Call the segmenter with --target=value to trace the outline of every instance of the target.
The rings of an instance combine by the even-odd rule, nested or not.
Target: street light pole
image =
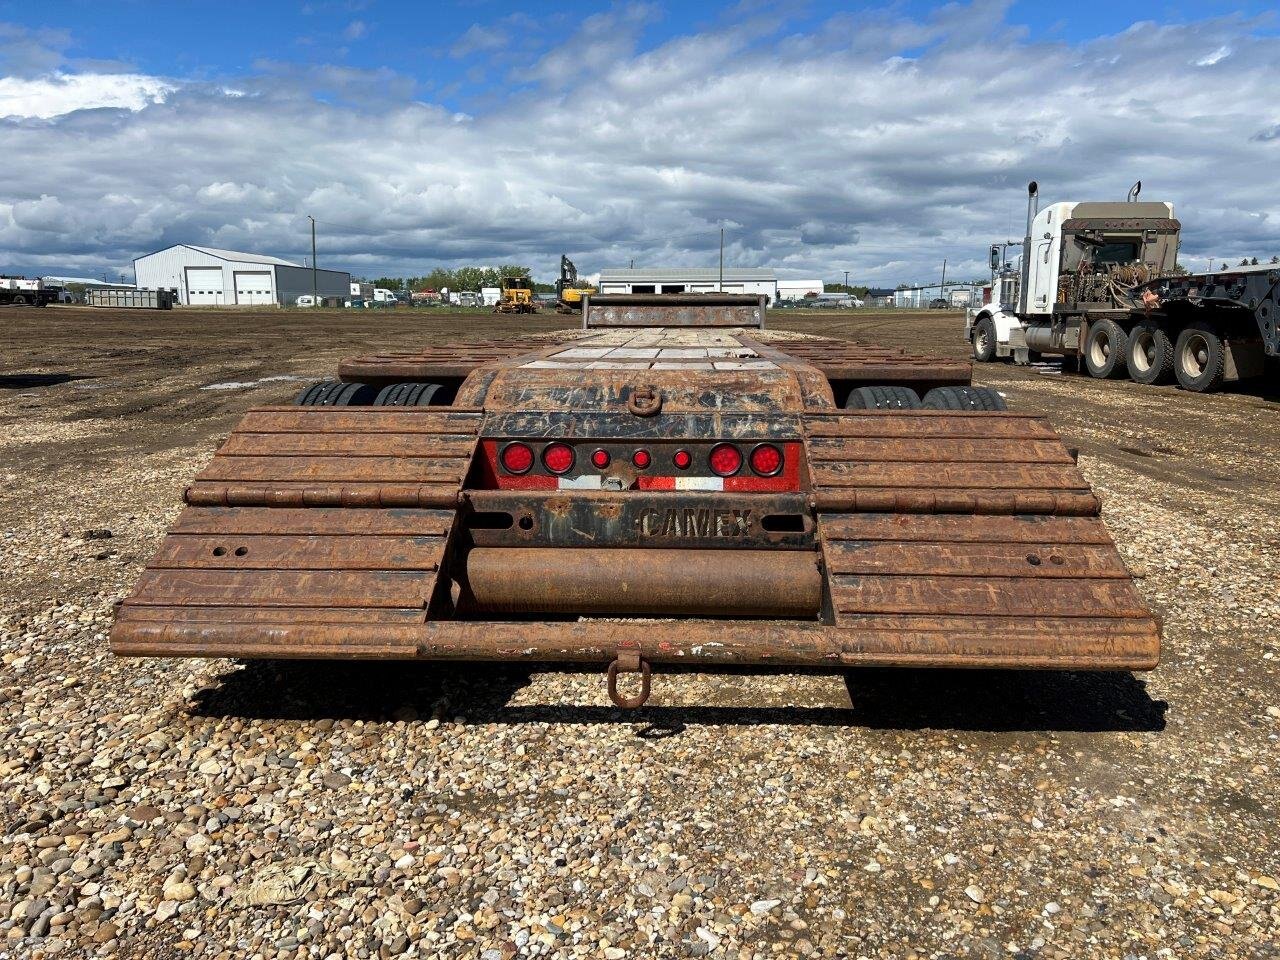
[[[724,228],[721,226],[720,231],[719,275],[718,286],[718,292],[723,292],[724,242]]]
[[[311,240],[312,254],[311,259],[313,286],[313,293],[312,304],[313,308],[318,306],[318,287],[316,257],[316,221],[314,217],[308,215],[311,225]]]

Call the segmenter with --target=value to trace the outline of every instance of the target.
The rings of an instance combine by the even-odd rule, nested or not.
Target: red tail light
[[[543,452],[543,464],[550,473],[562,474],[568,471],[573,465],[575,458],[573,448],[566,444],[557,442],[548,445]]]
[[[634,466],[639,469],[644,469],[648,468],[651,462],[651,455],[647,450],[639,449],[633,453],[632,460]]]
[[[591,461],[594,466],[599,469],[604,469],[608,467],[611,461],[611,456],[605,449],[596,449],[591,456]]]
[[[534,455],[532,450],[528,445],[518,442],[514,442],[507,445],[501,452],[501,460],[503,468],[511,474],[524,474],[532,468],[534,461]]]
[[[674,466],[678,469],[683,470],[688,469],[692,461],[692,455],[686,450],[681,449],[676,451],[672,458]]]
[[[765,477],[777,475],[782,470],[784,459],[782,451],[777,447],[770,444],[762,444],[752,449],[749,460],[752,471],[758,475]]]
[[[723,442],[712,449],[709,460],[711,470],[718,475],[724,477],[730,476],[738,472],[742,465],[742,454],[734,445]]]

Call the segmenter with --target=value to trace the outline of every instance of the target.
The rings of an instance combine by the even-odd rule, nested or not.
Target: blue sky
[[[141,254],[179,240],[299,257],[307,252],[306,215],[318,217],[324,261],[366,274],[424,272],[436,265],[527,263],[545,278],[567,251],[585,273],[624,263],[702,265],[711,261],[720,226],[727,228],[729,262],[799,276],[853,276],[874,285],[923,280],[947,257],[954,271],[980,273],[987,241],[1018,231],[1025,180],[1039,179],[1046,199],[1119,199],[1135,179],[1144,179],[1147,198],[1173,201],[1184,224],[1185,261],[1280,253],[1280,204],[1274,186],[1280,151],[1280,23],[1271,2],[1036,3],[981,0],[954,4],[789,2],[677,3],[643,0],[518,5],[480,0],[429,5],[371,0],[217,4],[0,1],[0,269],[34,272],[120,271]]]

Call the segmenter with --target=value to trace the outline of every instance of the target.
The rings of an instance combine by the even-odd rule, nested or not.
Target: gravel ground
[[[1275,515],[1280,425],[1274,390],[1201,396],[998,365],[979,372],[1021,408],[1049,413],[1106,503],[1105,516],[1146,597],[1166,622],[1164,663],[1151,675],[893,671],[830,675],[673,674],[655,678],[652,706],[629,715],[609,707],[601,672],[461,665],[345,665],[113,660],[104,646],[113,602],[124,594],[177,511],[178,491],[246,407],[288,398],[303,380],[325,375],[344,354],[460,335],[556,329],[564,318],[432,317],[269,314],[130,313],[0,310],[0,661],[0,957],[654,957],[1273,957],[1280,953],[1280,863],[1275,770],[1280,722],[1280,526]],[[776,323],[810,332],[963,352],[957,316],[791,316]]]

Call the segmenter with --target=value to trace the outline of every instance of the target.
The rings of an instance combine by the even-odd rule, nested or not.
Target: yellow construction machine
[[[495,308],[495,312],[508,314],[523,313],[538,313],[538,307],[533,298],[533,284],[529,278],[521,277],[502,277],[501,282],[501,292],[499,300]]]
[[[556,285],[557,303],[557,312],[566,314],[581,312],[583,295],[596,293],[597,289],[589,284],[579,282],[576,267],[566,256],[562,255],[560,269],[560,278]]]

